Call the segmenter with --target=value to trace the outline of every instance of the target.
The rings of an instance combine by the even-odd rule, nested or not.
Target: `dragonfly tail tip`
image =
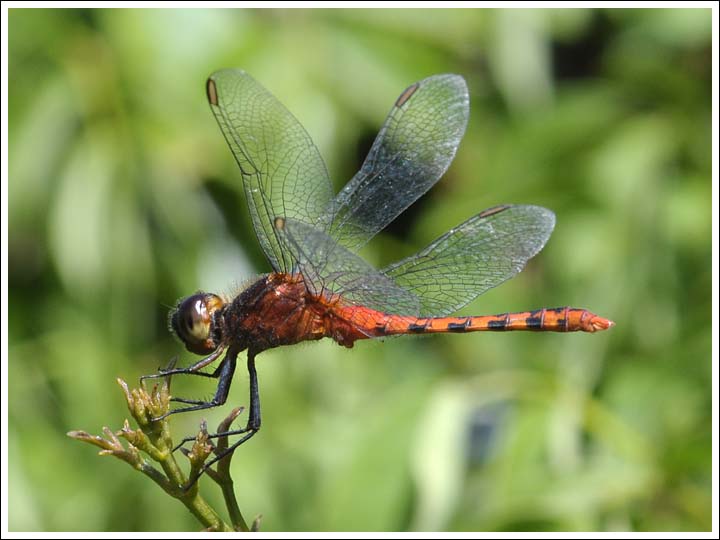
[[[615,322],[611,320],[598,316],[596,316],[589,322],[593,332],[598,331],[606,330],[615,326]]]

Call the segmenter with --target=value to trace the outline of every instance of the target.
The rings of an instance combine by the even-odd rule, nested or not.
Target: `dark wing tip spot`
[[[207,97],[210,104],[217,107],[218,103],[216,85],[214,81],[210,77],[207,81],[206,88]]]
[[[405,90],[403,92],[398,98],[395,104],[398,108],[402,107],[410,98],[417,90],[419,87],[419,83],[415,83],[409,87]]]
[[[483,218],[488,217],[509,209],[512,205],[501,205],[493,207],[484,210],[478,214],[478,217]]]

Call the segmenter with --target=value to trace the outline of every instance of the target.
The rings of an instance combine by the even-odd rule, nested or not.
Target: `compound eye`
[[[199,342],[208,338],[210,327],[210,317],[203,297],[198,298],[197,296],[190,298],[190,302],[183,303],[179,311],[186,336],[192,340]]]
[[[197,354],[206,354],[215,350],[217,346],[212,338],[212,313],[222,305],[222,301],[214,295],[199,293],[183,299],[172,314],[170,319],[172,331],[183,341],[187,349]]]

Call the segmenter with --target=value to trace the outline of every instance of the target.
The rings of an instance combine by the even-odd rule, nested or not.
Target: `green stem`
[[[250,530],[242,515],[235,495],[233,481],[230,472],[230,465],[234,453],[230,453],[218,462],[217,467],[217,473],[213,478],[220,487],[227,507],[231,522],[237,531],[249,532]],[[234,408],[225,420],[218,425],[218,432],[224,432],[228,431],[232,423],[237,417],[242,412],[243,408]],[[220,453],[227,449],[229,443],[227,435],[219,437],[216,452]]]
[[[179,498],[192,514],[208,529],[219,532],[233,532],[232,528],[222,520],[219,516],[202,497],[196,494],[189,499],[181,497]]]
[[[187,481],[171,450],[172,442],[167,429],[167,422],[164,422],[160,433],[150,433],[151,442],[161,451],[158,461],[170,482],[172,489],[168,493],[182,502],[186,507],[207,529],[222,532],[232,532],[233,530],[204,499],[200,496],[197,482],[187,491],[183,490]]]
[[[230,520],[236,530],[244,532],[249,532],[249,529],[240,511],[234,491],[233,482],[229,476],[225,476],[219,483],[228,511],[230,518]]]

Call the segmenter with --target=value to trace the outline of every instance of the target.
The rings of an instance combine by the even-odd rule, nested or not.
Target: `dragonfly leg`
[[[217,433],[208,436],[208,438],[215,438],[223,436],[238,435],[243,435],[239,440],[220,452],[212,459],[205,463],[202,468],[196,476],[190,479],[185,487],[186,490],[195,483],[201,475],[213,465],[227,456],[232,454],[237,448],[255,435],[259,430],[261,426],[260,401],[259,399],[258,380],[255,365],[255,353],[249,351],[248,356],[248,369],[250,380],[250,408],[248,420],[245,428]],[[186,439],[180,444],[173,451],[186,442],[196,439],[193,437]]]
[[[255,354],[249,352],[248,357],[248,364],[250,391],[250,407],[248,423],[247,427],[251,430],[256,431],[260,429],[261,423],[260,402],[259,398],[258,381],[255,365]]]
[[[234,372],[236,365],[237,352],[231,350],[215,371],[210,374],[205,373],[204,376],[218,378],[219,380],[216,392],[214,396],[210,401],[192,400],[181,398],[171,398],[172,401],[191,404],[187,407],[182,407],[171,410],[160,416],[153,419],[155,421],[161,420],[172,414],[201,410],[215,407],[224,404],[227,399]],[[198,375],[201,373],[192,371],[186,373]]]
[[[222,371],[225,367],[224,362],[220,362],[222,363],[211,373],[190,371],[185,374],[201,376],[211,378],[219,378]],[[174,397],[170,397],[170,401],[194,405],[200,405],[208,403],[207,401],[203,400],[190,399],[186,398]]]
[[[157,373],[139,377],[141,382],[146,379],[155,378],[159,378],[179,374],[188,374],[207,377],[218,378],[221,367],[219,367],[212,373],[199,372],[199,370],[214,361],[223,353],[224,349],[223,348],[219,348],[208,356],[193,364],[185,368],[174,368],[176,357],[172,360],[167,368],[160,368]]]

